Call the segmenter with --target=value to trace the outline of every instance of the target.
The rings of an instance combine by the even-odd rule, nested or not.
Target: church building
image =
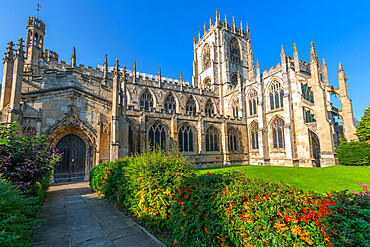
[[[280,54],[281,63],[261,73],[258,61],[254,60],[248,24],[244,31],[241,22],[238,28],[233,20],[229,25],[226,19],[222,22],[217,11],[215,21],[210,20],[209,26],[204,25],[203,33],[194,38],[194,54],[192,83],[184,81],[181,74],[179,79],[162,77],[160,67],[157,75],[139,72],[134,62],[132,70],[120,65],[117,59],[113,67],[108,65],[106,56],[103,64],[96,67],[77,65],[76,51],[74,47],[70,62],[59,60],[58,53],[44,48],[45,23],[37,18],[29,17],[27,23],[27,36],[25,42],[21,37],[16,48],[10,41],[5,54],[0,103],[0,122],[19,122],[23,129],[23,135],[46,135],[50,146],[64,153],[61,163],[56,167],[54,177],[56,182],[74,179],[88,179],[91,168],[103,161],[112,160],[142,152],[149,148],[168,150],[176,148],[198,167],[234,165],[273,165],[311,167],[336,165],[337,161],[335,151],[341,133],[349,140],[357,139],[351,100],[348,95],[347,80],[343,67],[339,64],[338,76],[339,88],[329,85],[326,61],[320,63],[312,42],[309,63],[299,60],[297,48],[294,44],[293,57],[287,56],[282,46]],[[341,111],[334,107],[330,99],[331,94],[339,97],[342,107]],[[342,120],[343,125],[336,122],[337,117]],[[119,58],[123,64],[126,58]]]

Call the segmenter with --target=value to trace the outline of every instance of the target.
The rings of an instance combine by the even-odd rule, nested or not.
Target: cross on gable
[[[37,9],[37,17],[38,19],[38,14],[40,10],[41,7],[42,9],[42,6],[38,3],[37,5],[36,3]]]

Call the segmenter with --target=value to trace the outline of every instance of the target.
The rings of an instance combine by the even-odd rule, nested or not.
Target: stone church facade
[[[203,34],[194,39],[193,75],[191,84],[180,79],[162,78],[160,68],[157,75],[137,72],[135,62],[131,70],[119,66],[118,59],[113,67],[108,66],[106,57],[103,65],[94,68],[76,64],[76,52],[73,47],[71,62],[60,61],[56,52],[44,48],[45,24],[40,20],[33,17],[28,18],[26,40],[20,39],[17,49],[11,41],[5,54],[0,104],[2,122],[18,121],[23,127],[24,134],[49,136],[49,146],[60,149],[64,154],[63,160],[55,172],[55,179],[60,181],[76,178],[87,178],[93,166],[105,160],[113,160],[152,148],[170,149],[175,147],[198,166],[242,165],[249,164],[257,165],[318,166],[328,166],[336,164],[335,148],[341,132],[349,140],[356,139],[352,105],[348,96],[346,76],[340,63],[338,74],[339,88],[329,85],[325,61],[320,64],[313,43],[311,49],[310,63],[300,61],[295,44],[293,57],[286,56],[285,51],[281,49],[281,63],[261,74],[258,62],[254,63],[249,28],[236,27],[234,17],[231,25],[221,21],[217,12],[215,23],[210,20],[209,29],[205,24]],[[335,108],[330,101],[330,94],[338,96],[342,104],[342,110]],[[336,116],[342,119],[343,125],[339,125],[335,120]]]

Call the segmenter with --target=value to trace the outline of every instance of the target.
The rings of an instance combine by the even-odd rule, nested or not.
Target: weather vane
[[[36,3],[37,9],[37,17],[38,19],[38,14],[40,10],[41,7],[42,9],[42,6],[38,3],[37,5]]]

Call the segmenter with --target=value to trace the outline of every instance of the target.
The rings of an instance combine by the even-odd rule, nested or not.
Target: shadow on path
[[[112,246],[121,247],[150,247],[163,246],[159,241],[144,230],[130,218],[93,192],[87,182],[74,182],[70,183],[54,184],[50,186],[44,203],[41,210],[40,218],[45,220],[42,224],[40,229],[34,233],[31,245],[37,247],[88,247],[107,247]]]

